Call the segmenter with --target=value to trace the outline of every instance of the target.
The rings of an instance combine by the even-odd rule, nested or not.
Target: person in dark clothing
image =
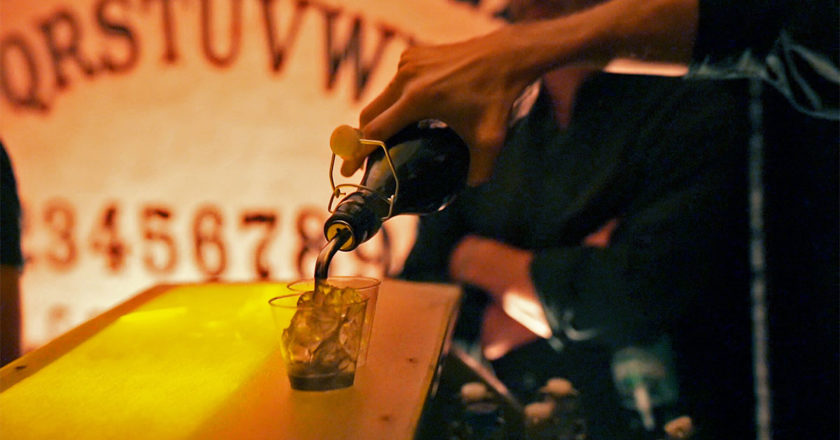
[[[689,414],[709,433],[743,434],[750,431],[749,327],[729,320],[728,313],[746,308],[738,293],[746,289],[745,246],[746,217],[743,185],[747,122],[743,114],[744,94],[710,83],[685,83],[679,80],[589,73],[572,95],[574,106],[566,123],[558,115],[560,106],[548,81],[530,112],[512,128],[492,178],[482,186],[470,188],[443,211],[421,218],[416,243],[406,262],[402,276],[410,280],[467,282],[469,295],[456,328],[456,337],[467,343],[480,341],[497,375],[522,401],[529,401],[548,378],[564,375],[580,389],[595,439],[630,438],[631,415],[622,409],[612,380],[611,357],[621,347],[650,344],[666,334],[675,352],[682,400],[672,408]],[[510,290],[522,288],[505,282],[520,266],[513,254],[529,254],[523,275],[530,280],[551,330],[542,334],[538,325],[531,331],[506,316],[503,305]],[[688,337],[711,330],[716,326],[727,327],[729,339],[704,341]],[[490,320],[506,328],[500,340],[489,340]],[[687,358],[713,360],[701,369],[682,361]],[[726,383],[728,391],[712,396],[698,395]],[[600,229],[610,238],[600,244],[593,238]],[[725,431],[714,424],[724,421]]]
[[[0,143],[0,366],[7,364],[20,355],[20,336],[21,330],[19,284],[19,278],[23,263],[20,240],[21,236],[20,221],[21,210],[17,192],[17,186],[10,159],[1,140]]]
[[[752,309],[730,315],[752,324],[756,438],[838,438],[840,340],[838,336],[840,275],[838,224],[838,158],[840,106],[840,3],[824,0],[727,1],[723,0],[611,0],[571,15],[539,22],[511,24],[481,37],[453,44],[408,48],[391,83],[360,113],[360,127],[367,138],[385,139],[412,121],[431,117],[448,122],[471,147],[470,183],[478,184],[502,169],[495,161],[502,147],[513,102],[529,84],[549,70],[564,66],[587,65],[615,72],[683,76],[689,79],[750,78],[753,103],[749,109],[750,129],[749,179],[742,184],[749,190],[750,232],[740,240],[749,241],[752,282],[741,294]],[[345,159],[341,169],[346,175],[362,163],[365,151]],[[701,310],[716,311],[716,304],[710,303]],[[699,332],[687,338],[701,338]]]

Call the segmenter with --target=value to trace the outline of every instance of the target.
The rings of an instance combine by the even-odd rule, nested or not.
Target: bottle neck
[[[328,272],[332,258],[344,245],[352,239],[352,235],[350,229],[339,229],[334,230],[329,239],[327,244],[320,252],[316,261],[314,276],[316,283],[316,287],[322,281],[328,279]]]
[[[349,233],[349,237],[339,249],[343,251],[351,251],[376,234],[382,225],[382,219],[388,215],[389,207],[387,202],[378,195],[366,190],[361,190],[351,194],[341,201],[334,212],[326,221],[324,227],[324,233],[329,242],[340,234]]]
[[[339,249],[346,251],[352,250],[373,236],[380,228],[385,219],[401,214],[425,214],[437,211],[447,205],[465,185],[470,151],[454,131],[439,123],[421,122],[405,128],[387,141],[387,157],[384,149],[378,149],[368,156],[360,189],[346,197],[340,202],[325,224],[324,231],[327,239],[332,240],[340,230],[350,230],[351,239]]]

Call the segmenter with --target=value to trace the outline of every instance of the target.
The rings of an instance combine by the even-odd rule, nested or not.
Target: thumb
[[[341,166],[341,174],[345,177],[349,177],[353,175],[362,165],[365,159],[365,156],[360,158],[344,159],[344,160]]]

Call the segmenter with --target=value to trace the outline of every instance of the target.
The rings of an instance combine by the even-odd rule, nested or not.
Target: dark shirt
[[[0,264],[19,267],[23,265],[20,241],[20,217],[21,213],[15,178],[9,157],[1,140],[0,142]]]
[[[725,417],[739,434],[749,429],[750,410],[748,319],[732,319],[731,313],[746,313],[747,292],[744,154],[748,130],[743,101],[718,84],[671,79],[600,74],[586,81],[578,92],[570,127],[561,131],[552,118],[549,99],[543,94],[529,115],[512,128],[489,183],[469,189],[444,211],[421,218],[416,243],[406,262],[403,277],[416,280],[447,280],[448,258],[453,247],[465,234],[476,234],[535,252],[530,274],[554,332],[554,348],[565,347],[558,353],[543,349],[518,363],[518,375],[533,369],[560,368],[566,371],[534,372],[537,386],[546,378],[563,374],[581,386],[584,397],[588,392],[600,424],[609,424],[610,392],[609,352],[623,346],[641,341],[649,335],[667,332],[674,337],[675,350],[694,352],[680,358],[704,363],[718,354],[741,366],[725,371],[713,364],[698,374],[696,365],[682,365],[685,396],[713,383],[730,385],[731,395],[713,399],[718,408],[687,407],[712,419],[726,406],[747,406]],[[582,247],[581,240],[615,217],[619,222],[607,248]],[[467,321],[479,319],[469,297],[463,311]],[[573,341],[583,330],[598,335],[588,341]],[[722,342],[714,336],[724,334],[732,339]],[[470,332],[459,322],[462,335]],[[509,384],[518,378],[501,378]],[[570,362],[562,356],[578,358]]]

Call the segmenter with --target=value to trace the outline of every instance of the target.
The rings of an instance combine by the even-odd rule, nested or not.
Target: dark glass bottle
[[[324,232],[328,241],[349,231],[351,236],[340,248],[344,251],[349,251],[371,238],[380,228],[385,219],[402,214],[427,214],[444,208],[465,187],[469,162],[469,149],[456,133],[442,122],[434,120],[424,120],[407,127],[385,141],[394,169],[393,173],[382,149],[378,149],[368,156],[365,172],[358,190],[350,194],[340,201],[332,215],[325,221]],[[393,197],[397,188],[397,178],[399,182],[397,197]],[[393,200],[394,206],[390,208],[389,197]]]

